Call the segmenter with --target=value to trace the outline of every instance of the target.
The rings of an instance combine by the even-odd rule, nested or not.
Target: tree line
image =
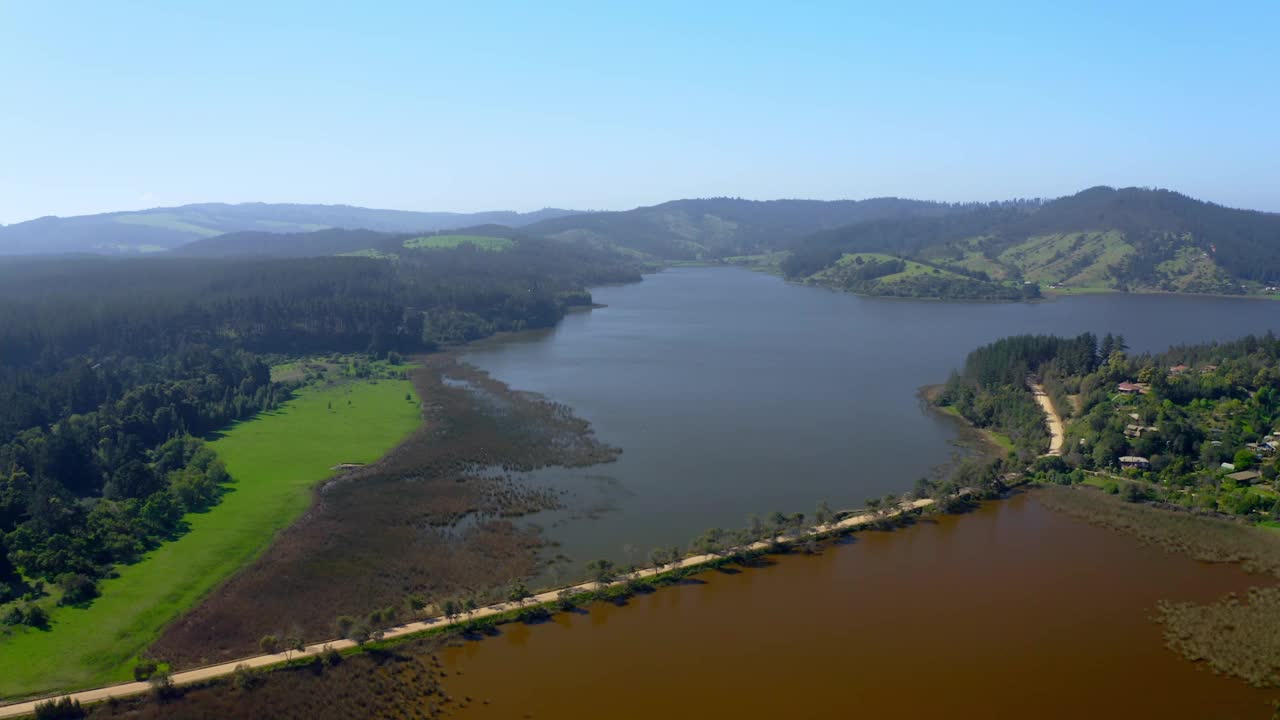
[[[0,263],[0,552],[0,605],[19,596],[34,600],[56,583],[66,604],[90,601],[101,578],[184,530],[183,515],[215,504],[229,479],[225,469],[199,439],[232,422],[276,407],[289,397],[293,387],[272,381],[269,360],[283,354],[354,351],[384,357],[391,353],[423,351],[496,332],[553,325],[572,305],[591,302],[585,284],[638,279],[635,268],[610,253],[529,240],[504,253],[485,253],[469,247],[432,252],[427,259],[394,263],[365,258],[241,259],[19,259]],[[41,624],[38,605],[12,606],[2,621]]]

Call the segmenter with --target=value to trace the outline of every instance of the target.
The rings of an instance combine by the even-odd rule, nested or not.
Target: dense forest
[[[1028,375],[1040,379],[1066,425],[1063,457],[1044,459],[1037,467],[1050,480],[1063,483],[1088,482],[1132,500],[1147,500],[1192,510],[1238,516],[1261,522],[1280,520],[1280,494],[1276,487],[1280,421],[1280,340],[1273,335],[1247,337],[1233,342],[1176,347],[1162,353],[1131,356],[1122,337],[1085,335],[1070,339],[1047,336],[1019,336],[1005,339],[971,352],[962,371],[953,374],[939,398],[941,404],[951,406],[979,427],[989,427],[1009,435],[1028,458],[1045,451],[1047,438],[1043,414],[1025,385]]]
[[[96,581],[182,529],[182,515],[216,502],[227,473],[198,438],[233,421],[276,406],[290,395],[290,387],[272,382],[267,357],[319,352],[359,352],[376,356],[421,351],[502,331],[551,326],[572,306],[591,302],[586,284],[639,279],[637,270],[616,255],[544,241],[523,240],[504,252],[486,252],[467,245],[423,253],[396,262],[356,257],[285,259],[14,259],[0,263],[0,588],[0,602],[40,589],[33,582],[57,583],[69,604],[92,599]],[[39,626],[43,617],[35,615],[5,619]]]
[[[1006,338],[973,351],[968,355],[963,369],[950,377],[938,399],[941,405],[953,407],[976,427],[993,429],[1009,437],[1022,453],[1040,454],[1047,449],[1049,437],[1043,412],[1028,389],[1028,378],[1038,378],[1052,367],[1055,371],[1070,375],[1093,372],[1099,362],[1097,337],[1086,333],[1071,339],[1039,335],[1025,335]],[[1124,343],[1109,336],[1105,342],[1110,347]]]
[[[203,203],[180,206],[67,217],[44,217],[0,227],[0,255],[19,254],[85,253],[111,254],[169,249],[225,233],[256,232],[267,234],[303,233],[328,228],[356,228],[389,233],[419,233],[491,223],[500,223],[512,227],[573,214],[571,210],[547,209],[526,213],[503,211],[470,213],[426,212],[374,209],[344,205],[253,203]]]

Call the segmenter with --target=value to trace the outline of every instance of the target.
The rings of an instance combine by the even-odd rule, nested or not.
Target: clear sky
[[[797,2],[305,2],[51,2],[0,0],[0,224],[51,214],[65,215],[208,201],[320,202],[421,210],[534,209],[545,206],[612,210],[695,196],[854,198],[891,195],[955,201],[1062,195],[1096,184],[1162,186],[1228,205],[1280,211],[1280,2]]]

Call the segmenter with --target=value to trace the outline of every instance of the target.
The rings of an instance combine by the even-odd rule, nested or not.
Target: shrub
[[[34,717],[38,720],[78,720],[87,716],[86,712],[78,701],[68,697],[64,697],[39,704],[34,707]]]
[[[279,637],[271,633],[260,638],[259,647],[264,654],[274,654],[280,651],[281,645]]]
[[[332,667],[340,664],[343,659],[341,653],[331,647],[326,647],[323,653],[323,660],[326,665]]]
[[[239,691],[249,691],[259,686],[266,681],[262,673],[242,664],[235,666],[233,674],[233,684]]]
[[[149,679],[156,671],[158,667],[156,661],[145,660],[141,660],[133,667],[133,676],[136,681],[144,681]]]
[[[535,623],[544,621],[550,619],[551,614],[545,607],[539,606],[525,607],[519,610],[516,615],[516,619],[521,622],[528,623]]]

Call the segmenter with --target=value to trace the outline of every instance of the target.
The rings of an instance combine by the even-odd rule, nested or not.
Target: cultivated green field
[[[414,249],[440,249],[455,248],[463,244],[470,244],[480,249],[492,251],[502,251],[514,247],[515,243],[512,239],[486,236],[466,235],[437,235],[414,238],[407,240],[403,243],[404,247]]]
[[[154,551],[137,564],[119,568],[119,577],[101,582],[102,595],[87,608],[56,608],[49,631],[24,630],[0,639],[0,699],[30,696],[130,679],[135,660],[165,626],[239,568],[264,551],[276,533],[298,518],[309,506],[311,488],[341,462],[370,463],[395,446],[420,423],[419,404],[407,380],[381,379],[305,389],[278,411],[263,414],[229,428],[210,443],[235,481],[220,503],[207,512],[189,515],[190,532]]]

